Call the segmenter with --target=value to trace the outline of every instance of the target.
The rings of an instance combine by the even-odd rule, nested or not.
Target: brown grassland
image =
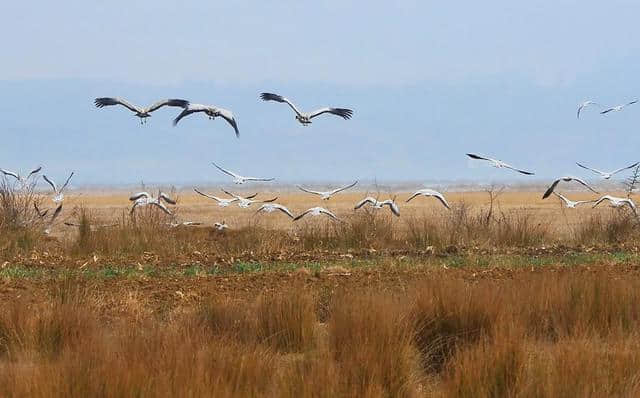
[[[129,216],[127,194],[87,193],[68,198],[62,215],[48,236],[41,232],[47,224],[32,213],[34,200],[43,208],[50,207],[38,194],[0,192],[0,397],[188,396],[449,397],[515,397],[640,396],[640,236],[637,218],[627,209],[562,208],[555,197],[542,201],[538,193],[501,192],[491,204],[487,192],[450,193],[450,212],[433,199],[419,198],[405,205],[406,193],[398,196],[402,217],[392,217],[387,210],[351,209],[365,193],[347,192],[327,202],[296,193],[284,194],[278,201],[296,213],[314,205],[325,205],[344,221],[334,222],[318,217],[293,223],[281,214],[254,215],[255,209],[223,208],[188,192],[178,192],[177,220],[204,221],[204,226],[171,228],[167,216],[148,208]],[[224,232],[211,229],[212,223],[224,220],[232,227]],[[77,222],[78,227],[66,227],[61,221]],[[584,194],[573,194],[572,199],[593,198]]]

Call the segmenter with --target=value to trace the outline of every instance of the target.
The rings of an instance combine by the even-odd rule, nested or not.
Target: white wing
[[[236,178],[243,179],[244,177],[238,175],[217,165],[215,162],[212,162],[213,165],[221,171],[226,174],[232,177]]]
[[[125,100],[120,98],[104,97],[96,98],[94,102],[96,107],[101,108],[106,106],[121,105],[125,107],[133,112],[138,113],[144,113],[145,110],[137,106],[132,104]]]
[[[356,210],[360,208],[366,204],[369,203],[373,205],[375,205],[377,201],[377,200],[371,197],[366,197],[360,201],[355,205],[354,210]]]
[[[345,108],[334,108],[326,107],[317,110],[309,114],[309,118],[313,118],[322,114],[327,113],[333,114],[341,117],[346,120],[350,119],[353,114],[353,110]]]
[[[333,195],[337,193],[353,187],[354,186],[359,182],[357,181],[356,181],[353,183],[348,185],[335,189],[332,191],[330,191],[330,195]]]
[[[296,187],[304,192],[312,194],[323,196],[326,192],[315,191],[307,189],[301,186],[296,185]]]
[[[610,173],[612,175],[616,174],[622,171],[629,169],[631,169],[639,165],[640,163],[640,162],[637,162],[629,166],[618,169]]]
[[[270,93],[261,93],[260,98],[265,101],[274,101],[288,104],[292,109],[298,116],[302,116],[302,114],[292,102],[286,98],[276,94]]]
[[[203,109],[195,109],[190,107],[185,109],[173,120],[173,126],[176,126],[181,119],[193,113],[198,112],[202,112],[205,110]]]
[[[469,157],[473,159],[480,160],[484,160],[492,162],[496,162],[496,160],[491,158],[484,157],[476,154],[470,153],[465,154]]]
[[[562,179],[562,178],[555,180],[548,188],[545,192],[542,197],[542,199],[545,199],[551,195],[556,187]]]
[[[522,174],[529,175],[534,175],[534,173],[516,168],[506,163],[502,162],[503,167],[513,170]]]
[[[339,221],[338,217],[337,217],[331,212],[326,209],[322,208],[319,209],[320,213],[324,214],[335,220]]]
[[[232,202],[238,200],[236,199],[237,198],[224,200],[215,196],[204,193],[195,188],[194,187],[194,191],[200,195],[210,199],[214,200],[218,202],[227,201]]]
[[[597,174],[602,175],[606,175],[607,173],[601,171],[593,168],[588,167],[577,162],[575,163],[580,167],[591,171]],[[618,170],[621,171],[625,169],[623,169]]]
[[[35,169],[34,169],[27,175],[27,179],[31,177],[33,175],[41,171],[42,170],[42,166],[40,166]]]
[[[590,186],[583,180],[579,178],[575,177],[569,177],[573,180],[581,184],[593,192],[597,194],[598,192]]]
[[[71,172],[71,173],[67,179],[62,187],[61,187],[59,192],[62,193],[68,185],[70,181],[74,174],[74,172]]]
[[[157,201],[154,202],[150,204],[159,208],[165,213],[169,215],[173,215],[171,211],[161,202]]]
[[[294,217],[293,221],[296,221],[302,218],[306,215],[308,214],[314,210],[313,208],[307,210],[295,217]]]
[[[170,204],[175,205],[178,203],[166,194],[161,192],[159,195],[158,200],[160,200],[161,199]]]
[[[45,175],[43,175],[43,179],[51,186],[54,192],[54,193],[58,193],[58,190],[56,184]]]
[[[564,196],[555,192],[553,192],[553,194],[560,198],[560,199],[565,202],[564,203],[568,205],[570,203],[569,199],[568,199]]]
[[[133,195],[128,199],[131,201],[135,201],[143,197],[148,199],[149,198],[152,196],[147,192],[140,192]]]
[[[187,108],[190,102],[182,99],[166,99],[157,102],[148,107],[146,110],[147,113],[150,113],[164,106],[169,106],[176,107]]]
[[[5,175],[11,176],[17,179],[18,180],[20,180],[20,176],[16,173],[8,170],[2,169],[0,169],[0,173],[1,172]]]
[[[400,215],[399,209],[397,205],[394,200],[391,200],[389,199],[382,202],[383,207],[384,205],[389,206],[393,214],[399,217]]]
[[[244,177],[242,178],[248,181],[272,181],[276,178],[270,178],[252,177]]]
[[[237,138],[238,136],[238,139],[240,135],[237,123],[232,112],[228,110],[224,109],[218,108],[218,112],[220,116],[228,122],[234,129]]]
[[[276,204],[274,204],[274,207],[279,210],[281,211],[293,219],[294,217],[294,216],[289,210],[289,209],[282,205]]]

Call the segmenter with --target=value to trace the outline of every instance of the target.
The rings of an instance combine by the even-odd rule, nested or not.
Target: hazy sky
[[[508,178],[529,181],[509,172],[476,165],[465,158],[465,152],[481,152],[536,172],[543,179],[566,173],[588,176],[573,164],[578,160],[602,169],[613,169],[638,160],[640,105],[603,118],[592,108],[576,121],[576,104],[587,98],[614,105],[639,97],[640,42],[636,33],[640,2],[634,1],[406,1],[235,1],[229,2],[115,1],[11,2],[4,4],[0,20],[0,112],[2,141],[0,167],[23,170],[42,163],[48,174],[61,180],[71,169],[76,171],[75,183],[105,183],[218,181],[225,178],[209,165],[212,160],[244,174],[274,176],[284,181],[335,180],[485,180]],[[97,96],[121,96],[143,106],[161,98],[176,97],[233,109],[242,135],[238,141],[225,121],[193,117],[172,128],[171,120],[178,112],[172,108],[159,109],[144,127],[124,108],[95,109],[92,102]],[[286,105],[259,101],[261,91],[277,92],[294,100],[301,108],[310,110],[327,105],[354,108],[355,114],[351,121],[329,116],[316,119],[311,126],[300,126]]]

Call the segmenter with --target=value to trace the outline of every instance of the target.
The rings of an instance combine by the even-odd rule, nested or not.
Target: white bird
[[[15,178],[20,184],[23,188],[26,187],[30,178],[41,171],[42,170],[42,166],[38,166],[37,168],[32,170],[26,177],[23,177],[19,174],[18,173],[3,169],[0,169],[0,172],[4,174],[6,176],[10,176]]]
[[[542,199],[545,199],[551,195],[554,191],[556,187],[561,181],[566,182],[576,181],[587,188],[593,192],[597,194],[599,193],[587,184],[586,182],[579,178],[571,176],[565,176],[557,179],[550,185],[543,195]]]
[[[623,198],[615,197],[610,195],[606,195],[594,202],[593,208],[594,208],[607,199],[609,201],[611,206],[617,208],[627,205],[636,213],[636,205],[631,199],[627,198]]]
[[[219,207],[227,207],[234,202],[238,200],[237,198],[230,198],[232,199],[224,198],[220,198],[213,195],[207,194],[202,192],[195,188],[194,187],[194,191],[199,194],[205,197],[216,201]],[[246,197],[247,199],[251,199],[255,197],[257,193],[250,196]]]
[[[121,98],[103,97],[99,98],[96,98],[94,102],[97,108],[102,108],[108,106],[121,105],[135,113],[135,116],[139,117],[141,124],[145,124],[148,117],[151,117],[151,113],[164,106],[168,106],[185,108],[189,105],[188,101],[180,99],[167,99],[159,101],[146,108],[137,106]]]
[[[584,108],[585,108],[592,105],[599,106],[601,107],[601,105],[595,102],[590,100],[586,100],[580,104],[579,105],[577,112],[577,117],[579,120],[581,112]]]
[[[279,95],[271,93],[261,93],[260,98],[265,101],[274,101],[288,104],[296,114],[295,118],[303,125],[307,125],[312,123],[311,119],[322,114],[327,113],[333,114],[341,117],[346,120],[350,119],[353,114],[353,110],[344,108],[339,108],[325,107],[309,113],[304,113],[298,110],[296,106],[288,99]]]
[[[242,176],[235,173],[231,171],[225,169],[221,167],[214,162],[212,162],[213,165],[221,171],[226,174],[232,177],[233,177],[233,182],[236,184],[241,185],[248,181],[272,181],[275,179],[273,178],[268,178],[248,177]]]
[[[450,206],[446,200],[443,194],[434,190],[428,189],[421,189],[412,194],[406,201],[407,203],[417,196],[420,196],[433,197],[437,199],[448,209],[450,209]]]
[[[235,198],[238,200],[238,207],[243,208],[247,208],[254,203],[268,203],[273,202],[278,199],[278,197],[268,200],[252,200],[249,198],[254,198],[257,194],[245,198],[222,189],[222,191],[226,194]]]
[[[565,204],[567,208],[575,208],[580,205],[582,204],[591,203],[595,202],[595,200],[586,200],[574,201],[570,200],[564,196],[555,192],[553,192],[553,194],[560,198]]]
[[[333,219],[333,220],[340,221],[333,213],[326,209],[322,207],[314,207],[305,211],[294,218],[293,221],[296,221],[308,214],[312,216],[318,216],[323,214]]]
[[[175,205],[176,202],[164,193],[159,191],[158,197],[154,197],[147,192],[140,192],[130,197],[129,200],[134,202],[133,206],[130,211],[131,215],[137,207],[143,207],[149,205],[155,206],[161,209],[165,213],[169,215],[173,215],[171,211],[167,208],[163,201],[170,204]]]
[[[262,212],[271,213],[277,210],[281,211],[282,212],[288,216],[293,219],[294,215],[290,212],[288,208],[282,205],[275,203],[266,203],[261,206],[260,206],[256,212],[256,214],[260,212]]]
[[[328,191],[316,191],[307,189],[301,186],[297,186],[297,188],[307,193],[308,193],[320,196],[322,200],[328,200],[334,195],[339,192],[346,190],[353,187],[354,186],[359,182],[357,181],[356,181],[352,183],[336,189]]]
[[[630,105],[632,105],[638,102],[638,100],[633,100],[633,101],[620,105],[611,107],[604,110],[605,111],[599,112],[602,114],[606,114],[610,112],[617,112],[621,111],[626,107]]]
[[[51,219],[47,222],[46,221],[46,226],[44,230],[43,231],[44,234],[49,235],[54,222],[61,212],[63,207],[62,204],[59,204],[52,215]],[[34,202],[34,207],[39,217],[44,220],[44,219],[48,213],[48,209],[42,211],[38,208],[37,203]]]
[[[534,175],[534,172],[525,171],[514,167],[500,160],[485,157],[475,154],[471,153],[467,153],[467,156],[473,159],[482,160],[488,161],[488,162],[492,163],[492,166],[498,168],[505,168],[513,170],[522,174],[529,175]]]
[[[394,200],[388,199],[383,201],[379,201],[372,197],[366,197],[359,202],[355,205],[354,210],[356,210],[360,208],[366,204],[371,204],[374,209],[382,209],[385,205],[389,207],[393,214],[399,217],[400,215],[399,209],[397,205]]]
[[[166,224],[171,228],[175,228],[183,226],[186,227],[194,226],[198,226],[202,225],[202,222],[184,221],[182,222],[170,222]]]
[[[216,230],[221,231],[222,231],[229,228],[229,227],[224,220],[222,223],[216,222],[213,226]]]
[[[65,190],[74,174],[74,172],[71,172],[71,173],[67,179],[62,187],[58,187],[53,180],[49,179],[46,175],[43,175],[44,180],[52,187],[54,196],[52,200],[53,200],[54,203],[59,203],[63,201],[64,199],[64,190]]]
[[[174,127],[182,118],[194,113],[201,112],[205,113],[211,121],[217,117],[221,117],[230,124],[233,128],[237,137],[239,137],[239,131],[237,123],[234,116],[232,112],[228,110],[209,105],[195,104],[189,103],[187,107],[174,119],[173,123]]]
[[[609,179],[614,175],[625,170],[633,168],[639,165],[640,163],[640,162],[637,162],[633,164],[610,172],[605,172],[592,168],[583,165],[579,163],[575,163],[580,167],[589,170],[595,173],[600,175],[603,179]]]

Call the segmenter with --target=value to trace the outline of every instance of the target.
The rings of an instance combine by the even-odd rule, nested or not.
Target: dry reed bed
[[[403,251],[407,253],[445,253],[469,250],[500,250],[559,245],[574,247],[594,246],[599,247],[637,246],[638,221],[630,212],[623,210],[609,210],[592,214],[568,232],[554,230],[530,213],[514,211],[489,213],[486,209],[475,209],[466,205],[457,205],[449,212],[402,218],[398,219],[375,211],[363,211],[346,218],[344,222],[334,222],[318,219],[296,224],[291,231],[274,229],[257,219],[238,229],[220,232],[209,228],[171,228],[163,214],[145,208],[133,218],[123,214],[115,226],[108,228],[95,228],[100,224],[88,209],[77,209],[79,226],[69,237],[55,238],[43,236],[40,223],[24,226],[0,222],[0,260],[8,261],[42,252],[64,259],[84,258],[88,255],[96,255],[116,261],[152,255],[161,259],[163,263],[180,263],[196,256],[211,262],[227,259],[240,259],[276,261],[312,253],[320,257],[327,252],[350,253]]]
[[[127,300],[117,318],[101,318],[102,307],[113,304],[109,289],[102,289],[98,282],[81,279],[63,279],[50,282],[47,298],[36,302],[9,301],[0,308],[0,395],[9,397],[34,396],[287,396],[551,396],[636,396],[640,391],[640,358],[637,354],[640,344],[640,276],[595,272],[521,272],[508,279],[467,281],[442,272],[420,281],[402,293],[367,289],[345,289],[330,296],[327,310],[321,310],[323,298],[318,291],[294,284],[279,292],[264,293],[256,298],[212,298],[192,307],[159,315],[147,310],[145,301]]]

